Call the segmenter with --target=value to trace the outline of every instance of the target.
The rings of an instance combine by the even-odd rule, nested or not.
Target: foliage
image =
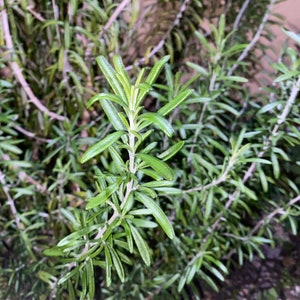
[[[0,86],[0,229],[1,238],[0,299],[135,299],[199,299],[207,285],[216,290],[236,261],[240,264],[256,255],[263,255],[259,247],[266,243],[275,244],[277,239],[273,224],[280,224],[296,235],[298,231],[299,205],[299,117],[300,59],[296,49],[284,47],[278,61],[271,63],[274,71],[269,75],[273,83],[254,94],[246,84],[260,67],[259,51],[266,56],[266,46],[259,43],[259,37],[267,33],[266,24],[273,1],[262,1],[252,6],[246,5],[248,1],[230,1],[224,6],[207,1],[159,1],[155,4],[145,1],[143,9],[140,1],[74,1],[0,1],[2,26],[0,30],[1,75]],[[202,20],[209,19],[213,6],[217,7],[215,18],[207,29],[202,26]],[[288,37],[299,44],[299,35],[285,29]],[[161,11],[168,11],[162,15],[156,15]],[[147,23],[153,29],[147,31]]]

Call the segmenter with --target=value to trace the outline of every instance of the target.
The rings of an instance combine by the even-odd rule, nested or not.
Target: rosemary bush
[[[144,11],[140,1],[43,1],[0,1],[1,13],[0,42],[0,97],[0,263],[0,299],[169,299],[200,299],[208,286],[216,290],[236,263],[242,264],[256,255],[263,257],[261,246],[265,244],[275,245],[278,241],[275,228],[280,225],[293,234],[298,234],[299,206],[299,117],[300,59],[295,47],[283,47],[280,57],[271,65],[274,71],[269,75],[273,83],[252,94],[246,84],[260,68],[259,50],[265,55],[267,48],[258,41],[260,36],[272,37],[266,28],[274,1],[262,1],[252,6],[246,1],[228,1],[224,7],[217,1],[159,1],[155,4],[145,1]],[[210,16],[218,20],[205,29],[198,24]],[[299,35],[285,29],[288,38],[299,45]],[[160,23],[154,16],[167,8],[170,13],[156,16],[166,21]],[[152,31],[147,31],[147,24],[151,24]],[[217,13],[211,11],[214,5]]]

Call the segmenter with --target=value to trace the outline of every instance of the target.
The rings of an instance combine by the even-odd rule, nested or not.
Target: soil
[[[273,248],[270,246],[263,246],[262,251],[266,259],[262,259],[257,256],[254,257],[252,262],[247,262],[240,268],[236,268],[226,279],[222,285],[218,293],[213,292],[209,290],[205,291],[205,295],[204,300],[300,300],[300,234],[297,236],[287,236],[284,241],[281,241],[277,247]]]

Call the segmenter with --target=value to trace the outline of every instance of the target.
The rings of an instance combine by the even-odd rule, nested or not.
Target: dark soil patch
[[[265,259],[262,259],[257,256],[254,257],[252,262],[247,262],[241,267],[231,272],[222,285],[218,294],[212,291],[206,290],[204,299],[207,300],[300,300],[300,235],[296,236],[288,236],[288,233],[284,241],[279,242],[277,247],[273,248],[269,246],[263,246],[262,249]]]

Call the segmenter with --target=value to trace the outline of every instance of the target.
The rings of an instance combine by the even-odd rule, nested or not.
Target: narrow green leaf
[[[166,179],[168,180],[172,180],[174,177],[174,173],[173,171],[167,164],[160,160],[150,155],[142,153],[138,153],[136,156],[141,159],[161,176]]]
[[[103,269],[105,269],[106,265],[105,261],[96,260],[94,259],[93,261],[93,265],[98,266]]]
[[[161,130],[168,136],[170,137],[174,134],[174,130],[170,123],[167,120],[157,113],[153,113],[149,112],[141,115],[140,114],[139,120],[141,120],[150,121],[143,124],[147,125],[145,126],[141,125],[140,128],[141,129],[147,126],[148,126],[149,122],[150,122],[155,125]]]
[[[161,181],[152,181],[141,184],[143,185],[140,186],[152,188],[161,187],[169,187],[173,186],[174,182],[172,181],[168,181],[165,180]]]
[[[37,274],[40,279],[49,284],[51,284],[56,283],[57,279],[56,277],[45,271],[40,270],[39,272],[38,270],[38,274]]]
[[[59,54],[57,63],[58,65],[58,69],[61,73],[63,69],[64,69],[65,61],[65,50],[63,46],[59,49]],[[71,75],[70,73],[73,73],[71,72],[68,73]]]
[[[125,254],[124,253],[119,251],[118,249],[117,251],[116,251],[119,256],[121,261],[128,265],[132,266],[134,263],[134,261]]]
[[[139,215],[137,216],[144,215],[149,215],[153,214],[151,212],[151,210],[144,208],[143,209],[139,209],[130,211],[130,213],[129,214],[134,216]]]
[[[116,192],[119,186],[119,182],[117,182],[110,185],[98,195],[92,198],[88,199],[88,204],[86,205],[86,209],[88,210],[96,207],[102,204],[115,192]]]
[[[265,193],[268,192],[268,182],[265,174],[259,164],[257,168],[258,169],[258,173],[260,178],[260,180],[263,190]]]
[[[48,21],[46,21],[44,22],[42,27],[41,28],[43,31],[47,26],[56,25],[64,25],[64,22],[63,21],[59,21],[52,19]]]
[[[155,198],[157,195],[157,193],[155,192],[153,188],[143,187],[145,186],[140,186],[136,189],[139,191],[146,194],[152,198]]]
[[[154,82],[155,82],[161,71],[165,63],[169,60],[170,56],[168,55],[162,58],[154,65],[149,74],[146,80],[146,84],[147,82],[151,87]]]
[[[124,79],[127,83],[127,84],[129,88],[131,84],[129,75],[128,74],[126,71],[126,70],[121,57],[120,55],[116,55],[113,57],[113,61],[115,69]]]
[[[214,165],[205,159],[203,158],[198,154],[195,154],[195,153],[191,155],[191,158],[199,163],[210,172],[217,174],[218,174],[219,171],[218,170]]]
[[[57,245],[59,247],[69,246],[76,242],[80,242],[80,238],[81,240],[83,236],[87,235],[93,231],[97,230],[99,227],[98,225],[94,225],[92,226],[86,227],[80,230],[74,232],[68,235],[61,240]]]
[[[189,284],[193,279],[197,270],[196,265],[197,264],[193,264],[189,269],[188,267],[187,276],[186,283]]]
[[[125,133],[122,131],[117,131],[107,136],[103,139],[94,145],[89,148],[83,155],[80,161],[82,163],[84,163],[91,159],[102,152],[107,148],[120,139],[120,137],[124,135]]]
[[[80,227],[80,223],[76,219],[72,213],[72,212],[64,208],[61,208],[60,210],[63,215],[71,222],[74,228],[75,229]]]
[[[95,13],[99,19],[100,19],[102,23],[100,24],[105,24],[107,22],[108,18],[107,14],[106,13],[105,9],[103,9],[99,6],[99,2],[94,0],[86,0],[86,1],[93,9],[93,13]]]
[[[201,33],[196,31],[195,34],[198,39],[205,47],[209,52],[210,53],[214,53],[215,51],[210,44],[206,38]]]
[[[106,285],[109,287],[111,284],[111,273],[112,261],[110,253],[108,247],[106,247],[108,246],[104,247],[105,253],[105,262],[106,278]]]
[[[101,99],[100,102],[104,111],[108,118],[110,122],[116,130],[125,130],[126,128],[126,122],[127,121],[123,122],[116,108],[113,103],[112,104],[109,100],[103,99]]]
[[[155,219],[170,239],[173,239],[175,235],[173,228],[166,215],[165,214],[156,202],[151,198],[144,194],[137,192],[135,194],[137,198],[137,200],[143,203],[145,207],[149,209],[152,213]]]
[[[116,169],[117,169],[119,174],[123,174],[121,173],[125,171],[123,170],[126,170],[126,166],[118,150],[113,147],[109,147],[108,150],[115,164]]]
[[[204,264],[205,268],[206,268],[220,280],[220,281],[224,281],[225,279],[223,275],[222,275],[220,271],[219,271],[214,267],[210,265],[211,264],[205,262]]]
[[[160,194],[177,195],[178,195],[182,194],[182,190],[177,188],[169,187],[158,187],[153,189]]]
[[[91,33],[87,30],[85,29],[81,26],[76,26],[74,27],[73,27],[75,31],[79,32],[85,35],[86,36],[97,45],[100,46],[101,46],[101,42],[98,39],[97,35],[95,35]]]
[[[1,141],[0,146],[3,150],[9,151],[16,154],[21,154],[22,152],[22,150],[16,146],[11,144],[10,141]]]
[[[79,66],[81,70],[82,70],[84,74],[88,75],[89,73],[89,69],[86,64],[83,58],[77,53],[74,51],[70,50],[68,51],[69,55],[69,58],[70,62],[74,63]]]
[[[43,252],[43,254],[47,256],[51,256],[55,257],[64,256],[64,253],[60,247],[54,246],[54,247],[47,249],[46,248]]]
[[[143,174],[152,178],[155,180],[160,181],[158,180],[163,180],[162,176],[160,175],[155,171],[151,169],[143,169],[139,171],[143,173]]]
[[[156,80],[160,73],[165,63],[169,60],[170,56],[169,55],[164,57],[160,60],[154,65],[146,79],[145,83],[142,84],[147,84],[146,88],[144,89],[145,88],[140,89],[139,87],[142,76],[143,76],[144,70],[142,70],[142,71],[139,75],[136,85],[139,89],[139,93],[137,99],[137,104],[138,106],[148,93],[150,89]]]
[[[179,279],[180,275],[178,273],[174,275],[170,278],[170,279],[164,282],[162,287],[163,289],[167,289],[171,286],[172,286],[175,281]]]
[[[80,294],[80,296],[79,300],[85,300],[87,299],[88,289],[88,278],[89,274],[87,274],[87,271],[86,266],[82,269],[81,267],[80,277],[80,281],[82,288]],[[79,277],[78,275],[77,278]]]
[[[253,236],[252,235],[251,240],[259,244],[266,244],[264,243],[272,244],[272,240],[262,237],[258,236]]]
[[[14,86],[11,82],[4,80],[1,79],[0,82],[0,87],[5,88],[13,88]]]
[[[271,164],[271,162],[270,161],[266,159],[259,158],[255,157],[257,158],[251,158],[243,159],[243,162],[253,162],[263,164]]]
[[[73,81],[75,85],[78,90],[79,93],[82,94],[84,93],[84,89],[81,82],[81,79],[78,74],[74,73],[76,72],[69,71],[68,74],[70,78],[72,78]]]
[[[179,94],[172,100],[168,103],[158,110],[158,113],[164,116],[166,115],[173,110],[178,106],[192,94],[193,90],[185,90]]]
[[[123,89],[122,86],[116,76],[116,72],[108,62],[104,56],[100,56],[96,58],[96,60],[100,68],[107,80],[116,95],[118,95],[122,98],[123,102],[127,103],[127,100]]]
[[[276,83],[284,81],[290,79],[290,78],[299,76],[300,72],[296,70],[294,71],[290,71],[276,78],[274,81]]]
[[[206,274],[200,269],[198,272],[199,272],[199,274],[203,279],[214,291],[218,292],[219,290],[218,286],[216,284],[212,279],[211,277]]]
[[[125,274],[123,266],[119,257],[116,251],[111,247],[109,247],[109,248],[111,255],[113,263],[113,267],[114,266],[121,281],[122,282],[126,281],[125,280]],[[91,299],[93,299],[92,297]]]
[[[70,25],[67,20],[66,22],[65,20],[64,27],[64,45],[66,50],[68,50],[70,47],[71,36],[70,33]]]
[[[290,223],[292,234],[296,236],[298,232],[298,223],[293,217],[289,215],[288,218],[288,219]]]
[[[182,277],[181,275],[181,277],[179,281],[178,288],[178,292],[181,293],[186,283],[187,278],[189,269],[189,266]]]
[[[248,44],[236,44],[226,50],[222,52],[222,57],[227,57],[225,56],[229,57],[233,55],[234,54],[239,53],[246,48]]]
[[[116,55],[113,57],[113,61],[115,69],[117,73],[117,77],[122,85],[125,91],[127,98],[128,100],[130,95],[130,90],[131,84],[130,79],[127,72],[126,73],[125,67],[121,58],[120,55]]]
[[[240,76],[222,76],[217,79],[220,81],[232,81],[244,83],[248,82],[248,79],[245,78]]]
[[[147,83],[142,83],[140,84],[135,87],[139,90],[138,101],[137,103],[139,104],[140,102],[141,93],[145,94],[146,95],[148,94],[152,87]]]
[[[186,65],[200,73],[204,75],[204,76],[208,76],[209,74],[209,72],[202,67],[197,64],[191,62],[187,62]]]
[[[220,38],[223,38],[225,30],[225,16],[226,15],[222,14],[219,19],[219,22],[218,31],[220,35]],[[219,44],[222,42],[220,41],[217,43]]]
[[[273,153],[271,155],[272,166],[273,168],[273,173],[275,178],[278,179],[280,175],[280,168],[277,156]]]
[[[175,154],[181,150],[185,143],[184,141],[180,141],[175,144],[162,153],[158,155],[158,158],[163,159],[161,160],[165,161],[169,159],[175,155]]]
[[[11,166],[21,168],[28,168],[32,167],[32,164],[31,163],[26,161],[11,160],[7,161],[9,160],[5,161],[0,161],[0,165],[1,164],[8,166]]]
[[[114,94],[108,93],[101,93],[94,96],[88,101],[87,106],[89,108],[97,101],[103,100],[103,99],[112,101],[120,105],[123,105],[123,103],[122,99],[118,96]]]
[[[87,284],[89,299],[94,299],[95,291],[95,285],[94,270],[93,261],[92,259],[88,259],[86,263],[86,274]]]
[[[122,225],[124,227],[126,235],[126,238],[130,254],[131,253],[133,253],[133,242],[132,235],[130,229],[130,228],[127,222],[123,222]]]
[[[228,270],[224,264],[219,260],[209,255],[205,255],[205,259],[210,261],[214,263],[217,267],[218,266],[219,269],[226,274],[228,274]]]
[[[148,247],[148,246],[142,237],[139,232],[134,226],[130,225],[131,232],[134,240],[137,246],[139,252],[143,260],[147,266],[150,266],[151,262],[150,257],[150,253]]]
[[[72,277],[80,271],[80,269],[79,271],[80,266],[77,266],[61,278],[60,279],[57,284],[60,285],[62,284]]]
[[[230,112],[231,113],[235,116],[238,116],[239,114],[239,112],[231,106],[227,104],[221,102],[217,102],[213,104],[215,105],[226,111]]]
[[[157,223],[144,219],[132,218],[134,219],[130,219],[130,222],[134,224],[136,227],[143,228],[155,228],[157,227]]]
[[[285,34],[286,34],[295,41],[300,44],[300,34],[298,34],[294,32],[287,30],[283,28],[284,29],[282,29]]]
[[[214,197],[214,193],[212,188],[211,188],[208,193],[207,200],[205,204],[205,212],[204,219],[207,221],[210,216],[212,210]]]

